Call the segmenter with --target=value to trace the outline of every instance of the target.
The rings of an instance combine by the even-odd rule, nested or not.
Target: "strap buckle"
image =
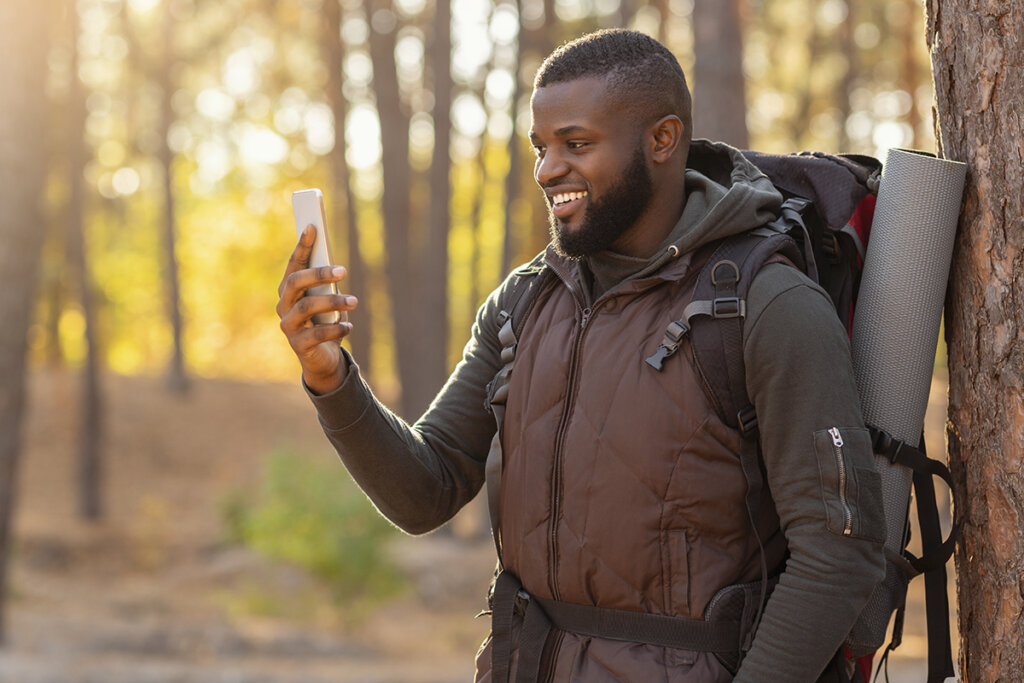
[[[747,406],[739,411],[737,415],[738,427],[742,435],[749,436],[753,434],[756,430],[758,425],[758,421],[755,408],[752,404],[748,404]]]
[[[892,464],[896,464],[904,443],[903,441],[895,438],[887,432],[881,429],[875,428],[875,432],[872,445],[874,453],[887,459]]]
[[[745,301],[737,297],[722,297],[712,300],[712,317],[716,319],[725,319],[736,318],[745,316]]]

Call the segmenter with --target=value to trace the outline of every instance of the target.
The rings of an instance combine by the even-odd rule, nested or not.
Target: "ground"
[[[413,585],[409,593],[352,619],[327,606],[322,587],[302,571],[226,542],[220,506],[228,492],[256,487],[265,453],[282,444],[330,461],[336,457],[320,434],[312,408],[298,386],[198,378],[185,398],[169,395],[156,378],[104,376],[104,400],[106,411],[104,514],[101,522],[83,523],[76,514],[75,457],[78,392],[76,374],[66,371],[35,371],[30,374],[30,405],[19,482],[8,617],[9,646],[0,652],[0,683],[263,683],[348,681],[424,683],[471,680],[473,654],[487,630],[486,619],[476,619],[493,565],[493,548],[487,538],[468,540],[452,534],[400,539],[392,551]],[[907,636],[890,666],[891,682],[921,680],[923,618],[911,613]],[[255,591],[294,604],[276,617],[258,616],[237,606]],[[942,413],[932,409],[929,418],[940,431],[930,452],[941,452]],[[937,408],[944,408],[944,389],[932,390]],[[921,597],[914,593],[911,606],[918,609]]]

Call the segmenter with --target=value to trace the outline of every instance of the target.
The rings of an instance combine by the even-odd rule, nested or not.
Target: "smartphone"
[[[313,225],[316,230],[316,237],[312,250],[309,264],[312,268],[332,265],[332,261],[327,231],[327,225],[323,195],[320,189],[308,189],[294,192],[292,196],[293,212],[297,237],[301,235],[306,226]],[[347,319],[346,312],[331,312],[313,315],[313,322],[320,324],[333,324]],[[336,283],[308,288],[306,295],[319,295],[338,294]]]

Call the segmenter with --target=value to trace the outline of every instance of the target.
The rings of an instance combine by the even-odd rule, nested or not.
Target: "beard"
[[[653,194],[653,182],[642,148],[638,145],[630,163],[603,194],[596,198],[588,194],[588,203],[578,228],[571,231],[567,225],[557,218],[549,206],[549,230],[553,248],[559,255],[576,260],[606,250],[634,225],[647,208]]]

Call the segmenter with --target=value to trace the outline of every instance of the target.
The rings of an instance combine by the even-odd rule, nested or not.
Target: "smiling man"
[[[487,473],[501,566],[490,600],[493,632],[477,656],[477,681],[783,681],[850,680],[840,645],[883,572],[881,545],[884,533],[872,455],[861,418],[845,334],[825,293],[787,262],[771,262],[756,275],[741,320],[746,389],[761,425],[759,445],[734,428],[709,395],[687,339],[660,368],[644,361],[692,297],[698,273],[717,241],[758,228],[775,219],[783,199],[773,185],[734,148],[691,138],[689,93],[678,60],[659,42],[637,32],[619,30],[594,33],[559,48],[542,65],[535,80],[530,138],[537,154],[535,177],[549,204],[551,242],[545,254],[510,276],[481,306],[462,360],[428,411],[413,426],[400,421],[373,397],[352,358],[335,342],[349,333],[352,324],[314,325],[313,313],[355,308],[351,296],[302,296],[308,287],[343,278],[343,269],[308,269],[311,233],[302,238],[286,268],[278,311],[324,430],[351,473],[385,516],[410,533],[424,533],[444,523],[480,491]],[[766,492],[756,497],[740,456],[755,449]]]

